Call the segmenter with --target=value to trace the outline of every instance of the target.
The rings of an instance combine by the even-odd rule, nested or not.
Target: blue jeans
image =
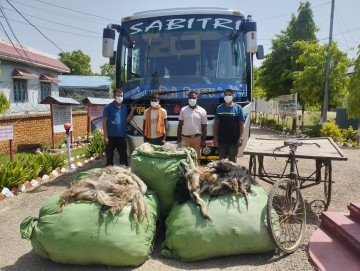
[[[236,160],[238,152],[238,148],[237,143],[234,144],[218,143],[218,147],[219,157],[220,159],[224,159],[228,158],[231,161],[235,163],[236,163]]]

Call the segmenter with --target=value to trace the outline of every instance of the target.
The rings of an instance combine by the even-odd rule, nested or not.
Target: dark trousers
[[[106,144],[106,166],[113,165],[114,153],[115,148],[116,148],[119,154],[120,158],[120,165],[123,165],[128,166],[127,153],[127,147],[126,138],[122,137],[109,137],[109,142],[107,146]]]
[[[218,147],[219,157],[220,159],[224,159],[228,158],[231,161],[235,163],[236,163],[236,160],[238,152],[238,148],[237,143],[234,144],[218,143]]]
[[[156,145],[164,145],[162,144],[163,136],[155,138],[146,138],[146,141],[151,144]]]

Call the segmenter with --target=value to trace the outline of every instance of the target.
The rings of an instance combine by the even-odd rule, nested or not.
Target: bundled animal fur
[[[236,195],[243,194],[247,205],[247,195],[251,189],[251,185],[258,185],[254,178],[249,175],[246,168],[229,161],[225,160],[213,161],[205,167],[194,167],[192,164],[187,171],[184,165],[180,165],[179,168],[182,174],[182,177],[177,184],[175,192],[175,197],[180,204],[190,199],[199,207],[204,218],[211,220],[206,210],[205,203],[200,197],[200,193],[208,193],[211,195],[222,195],[231,192],[235,193]]]
[[[62,194],[59,200],[60,204],[60,208],[62,208],[68,203],[74,201],[80,201],[99,202],[102,206],[100,213],[101,213],[108,209],[114,215],[122,211],[125,206],[131,203],[133,215],[136,223],[143,222],[144,217],[146,217],[147,221],[150,221],[146,204],[143,197],[147,190],[147,187],[141,179],[131,172],[129,168],[121,166],[115,166],[113,167],[107,167],[97,172],[91,174],[85,179],[76,183],[76,184]]]

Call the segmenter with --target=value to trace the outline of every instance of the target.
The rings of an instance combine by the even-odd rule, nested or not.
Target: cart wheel
[[[249,174],[255,178],[256,172],[256,157],[255,155],[251,155],[250,157],[249,164]]]
[[[327,210],[330,204],[331,199],[332,183],[332,168],[331,164],[324,166],[324,197],[325,207],[325,211]]]
[[[292,253],[298,248],[302,240],[305,228],[306,215],[305,210],[305,205],[300,190],[291,179],[279,179],[273,186],[268,196],[267,209],[267,220],[269,233],[274,242],[280,250],[286,253]]]

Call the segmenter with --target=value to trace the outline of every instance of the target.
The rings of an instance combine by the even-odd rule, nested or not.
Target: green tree
[[[317,44],[313,44],[306,42],[298,42],[293,45],[303,51],[297,62],[304,66],[303,70],[294,73],[294,82],[292,92],[296,92],[300,95],[303,102],[306,106],[323,106],[324,98],[324,91],[327,61],[327,45],[325,44],[321,46]],[[344,76],[347,71],[350,62],[345,53],[341,52],[337,47],[337,43],[333,43],[332,47],[330,48],[331,62],[329,78],[329,101],[328,99],[329,108],[332,107],[342,106],[346,97],[349,78]]]
[[[6,110],[10,108],[10,104],[8,100],[3,92],[0,92],[0,112],[1,114],[5,114]]]
[[[354,70],[350,78],[349,89],[348,88],[349,94],[347,100],[348,107],[347,112],[349,118],[359,118],[359,126],[360,124],[360,44],[358,48],[357,59],[356,57],[355,63]]]
[[[90,56],[86,55],[80,50],[75,50],[77,51],[60,53],[59,55],[60,57],[60,61],[70,68],[70,75],[92,75],[91,67],[90,62],[91,59]]]
[[[103,76],[107,76],[114,80],[115,78],[115,65],[111,65],[108,63],[106,63],[100,66],[101,71],[100,75]]]
[[[294,42],[302,40],[316,43],[317,39],[315,33],[318,30],[313,20],[313,13],[309,2],[301,2],[298,11],[297,17],[293,14],[286,30],[281,32],[276,39],[272,40],[272,52],[265,56],[264,62],[260,68],[260,73],[259,82],[266,94],[267,99],[273,98],[282,95],[290,94],[293,87],[293,72],[303,70],[303,64],[295,62],[302,53],[301,49],[293,46]]]
[[[258,67],[253,67],[253,82],[252,97],[255,98],[262,98],[266,97],[266,93],[265,92],[262,88],[262,87],[260,83],[259,76],[260,76],[259,69]]]
[[[0,92],[0,112],[1,114],[5,114],[6,110],[10,108],[10,104],[6,96],[3,92]],[[0,69],[0,76],[2,72],[1,71]]]

